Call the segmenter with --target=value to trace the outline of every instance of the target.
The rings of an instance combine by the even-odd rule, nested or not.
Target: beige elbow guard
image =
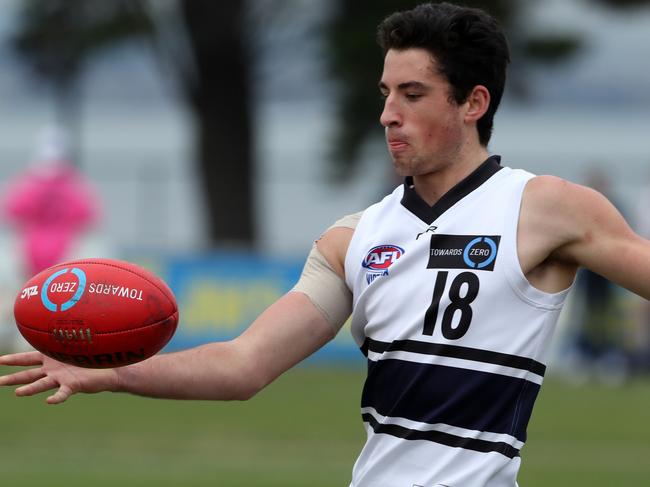
[[[314,243],[306,261],[303,271],[299,280],[291,291],[304,293],[322,314],[332,327],[336,334],[350,315],[352,310],[352,294],[344,281],[332,268]]]

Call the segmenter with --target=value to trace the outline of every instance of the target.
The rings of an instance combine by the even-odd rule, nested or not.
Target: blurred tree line
[[[208,234],[213,245],[233,244],[253,246],[255,242],[254,188],[252,79],[256,54],[252,40],[260,28],[292,29],[291,25],[269,22],[282,11],[286,19],[301,0],[227,1],[199,0],[113,0],[102,2],[83,0],[24,0],[19,7],[19,27],[13,39],[14,50],[36,76],[51,88],[61,122],[74,134],[80,125],[81,81],[84,69],[101,51],[139,38],[149,41],[164,70],[170,75],[194,117],[196,133],[196,160],[200,170],[208,217]],[[341,180],[352,172],[365,142],[378,132],[379,99],[375,87],[381,71],[382,59],[374,37],[376,27],[384,17],[395,11],[411,8],[421,2],[410,0],[332,0],[332,13],[312,35],[323,36],[326,48],[325,64],[337,86],[337,131],[332,146],[338,148],[331,154],[332,174]],[[526,12],[531,3],[515,0],[463,0],[461,4],[485,9],[499,19],[508,34],[514,63],[510,70],[509,91],[523,98],[528,92],[522,72],[529,63],[555,63],[578,53],[584,41],[578,33],[552,33],[534,34],[528,27]],[[618,10],[650,4],[650,0],[589,0]]]

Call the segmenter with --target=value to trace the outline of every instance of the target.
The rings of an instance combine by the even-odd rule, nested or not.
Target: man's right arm
[[[237,338],[228,342],[208,344],[194,349],[167,355],[160,355],[131,367],[127,367],[118,373],[118,390],[146,396],[182,399],[244,400],[251,397],[286,371],[319,349],[335,336],[337,329],[328,319],[333,313],[325,313],[308,295],[301,292],[289,292],[269,307]],[[353,230],[347,227],[332,227],[316,243],[317,248],[334,272],[344,284],[344,262]],[[330,285],[321,292],[333,294],[333,298],[341,299],[334,283]],[[176,386],[170,388],[170,382]]]
[[[118,370],[117,390],[150,397],[182,399],[231,400],[246,400],[254,395],[284,372],[326,344],[334,335],[328,323],[306,296],[298,293],[288,293],[269,307],[238,337],[231,341],[210,343],[196,348],[171,354],[162,354],[135,365]]]
[[[243,400],[248,399],[285,371],[321,347],[334,336],[331,326],[306,296],[299,293],[288,293],[269,307],[236,339],[225,342],[216,342],[179,352],[158,355],[139,363],[115,369],[85,369],[57,362],[36,351],[0,356],[0,365],[37,367],[0,377],[0,385],[21,385],[16,391],[17,396],[29,396],[55,389],[55,393],[46,399],[49,404],[61,403],[77,392],[94,393],[103,391],[124,392],[150,397],[176,399],[219,400]]]
[[[0,365],[37,367],[0,377],[0,385],[22,385],[15,391],[18,396],[29,396],[50,390],[57,389],[47,400],[51,404],[63,402],[71,395],[78,392],[93,393],[104,391],[124,392],[151,397],[176,399],[243,400],[248,399],[284,372],[320,348],[334,337],[335,333],[330,323],[305,293],[289,292],[269,307],[236,339],[226,342],[215,342],[180,352],[158,355],[142,362],[121,368],[100,370],[79,368],[57,362],[37,352],[0,356]],[[352,230],[335,228],[328,231],[318,242],[318,249],[336,272],[343,272],[343,265]]]

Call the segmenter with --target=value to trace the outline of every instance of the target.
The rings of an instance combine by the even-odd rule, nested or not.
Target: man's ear
[[[467,110],[465,114],[465,122],[476,122],[485,114],[489,107],[490,101],[490,94],[487,88],[482,85],[476,85],[466,99]]]

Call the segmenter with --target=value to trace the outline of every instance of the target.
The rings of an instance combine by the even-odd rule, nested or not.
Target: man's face
[[[463,122],[464,106],[454,103],[450,95],[450,86],[446,79],[435,70],[434,60],[426,50],[417,48],[402,50],[389,50],[386,54],[383,73],[379,86],[381,93],[385,97],[384,108],[379,121],[385,128],[387,144],[397,173],[401,176],[416,176],[435,172],[453,163],[462,148],[466,128]]]

